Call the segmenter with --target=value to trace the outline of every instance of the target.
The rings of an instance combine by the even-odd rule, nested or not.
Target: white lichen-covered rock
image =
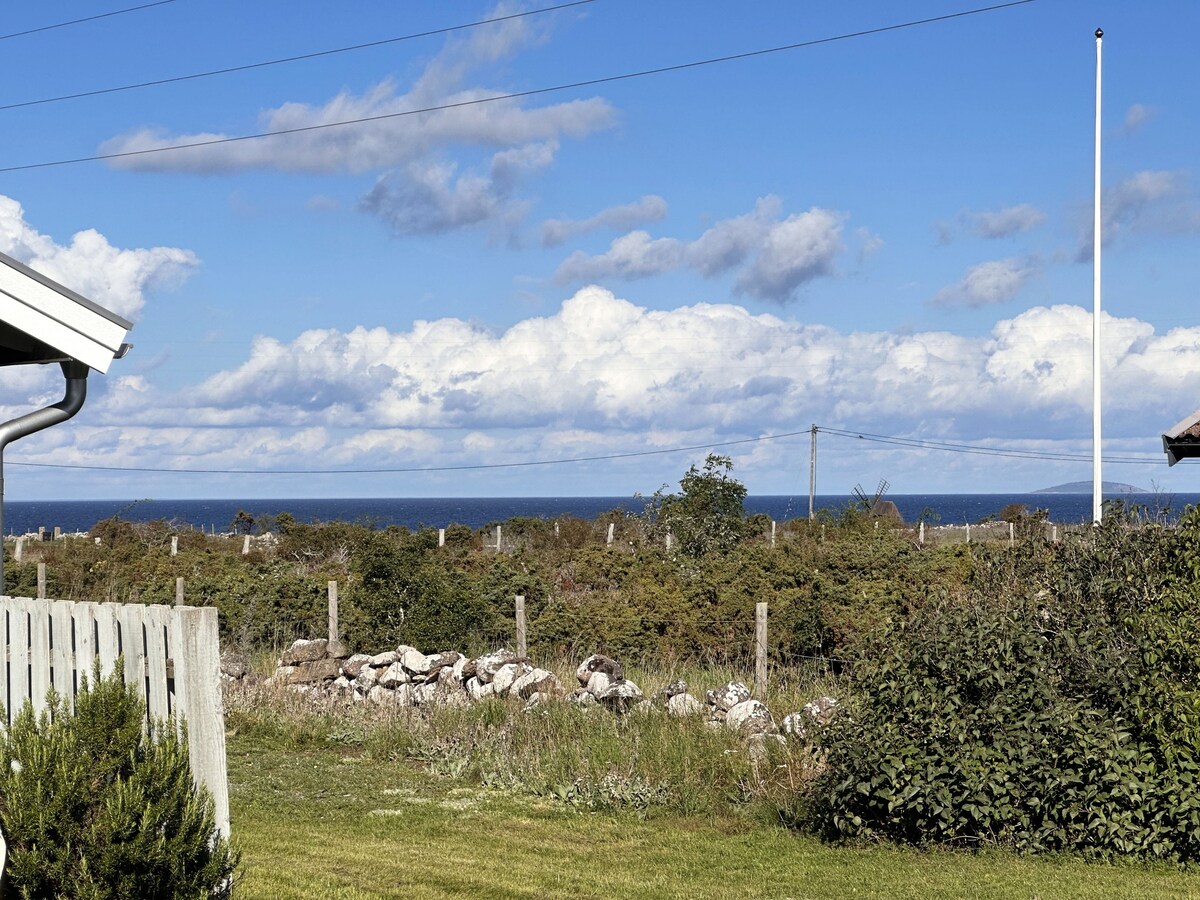
[[[490,683],[499,669],[516,658],[514,654],[510,651],[503,649],[481,656],[475,660],[475,675],[482,684]]]
[[[378,678],[378,684],[384,688],[393,689],[400,685],[409,683],[412,679],[410,675],[399,661],[382,671]]]
[[[295,673],[299,668],[295,666],[284,666],[280,665],[271,676],[266,679],[265,684],[269,686],[277,686],[287,684],[291,675]]]
[[[375,668],[365,664],[360,670],[358,674],[353,681],[354,688],[358,693],[366,695],[378,682],[380,675],[387,670]]]
[[[372,656],[370,660],[369,665],[374,668],[386,668],[394,664],[399,658],[398,654],[394,651],[387,651]]]
[[[493,691],[499,696],[506,696],[516,681],[524,675],[532,671],[532,667],[526,662],[510,662],[498,668],[492,679]]]
[[[345,660],[342,664],[341,668],[342,674],[351,679],[356,678],[364,667],[368,666],[372,657],[366,654],[354,654]]]
[[[250,668],[250,662],[247,654],[234,651],[228,651],[220,655],[220,670],[222,678],[226,680],[241,680],[249,674]]]
[[[687,681],[680,679],[670,682],[663,691],[662,695],[665,701],[669,701],[674,696],[686,694],[688,689]]]
[[[397,652],[399,657],[398,661],[406,671],[414,675],[427,675],[432,667],[432,661],[429,657],[413,648],[409,647],[398,648]]]
[[[793,712],[784,717],[780,725],[781,732],[785,735],[802,741],[807,738],[812,721],[811,717],[805,712]]]
[[[467,675],[464,671],[467,665],[474,662],[463,655],[453,664],[450,670],[454,679],[461,683],[465,682]]]
[[[822,696],[806,704],[801,710],[814,722],[820,725],[827,724],[836,712],[838,701],[834,698],[827,696]]]
[[[751,692],[743,682],[729,682],[720,688],[708,691],[706,697],[708,704],[719,710],[728,711],[737,705],[751,699]]]
[[[685,692],[671,695],[666,704],[668,714],[675,717],[683,717],[700,714],[703,710],[703,704],[693,696]]]
[[[343,697],[353,692],[352,682],[344,675],[340,675],[330,683],[330,690],[334,695]]]
[[[776,728],[773,718],[765,705],[755,699],[748,699],[734,706],[728,710],[725,720],[725,725],[746,734],[764,734],[774,732]]]
[[[580,688],[570,693],[567,697],[567,701],[577,705],[586,707],[598,704],[596,697],[586,688]]]
[[[535,694],[544,695],[547,699],[552,696],[560,696],[562,692],[561,687],[556,676],[547,670],[539,668],[533,668],[532,670],[524,674],[513,683],[509,693],[522,699],[528,699]]]
[[[281,665],[288,666],[320,660],[328,656],[328,641],[324,639],[316,640],[296,640],[289,649],[285,651],[280,660]]]
[[[617,712],[624,712],[643,700],[643,693],[635,683],[627,680],[621,680],[610,685],[604,692],[597,696],[597,700],[608,709]]]
[[[471,699],[478,702],[489,696],[494,695],[494,689],[491,682],[483,683],[479,680],[477,676],[472,676],[466,683],[467,692]]]
[[[587,686],[595,672],[602,672],[609,677],[610,682],[623,679],[624,673],[620,664],[612,658],[599,654],[594,654],[583,661],[576,671],[576,676],[581,686]]]
[[[416,686],[411,683],[405,683],[397,686],[394,691],[394,701],[397,706],[411,706],[415,705],[415,694]]]
[[[381,705],[395,705],[397,700],[397,694],[395,690],[387,689],[376,683],[367,693],[367,697],[370,702]]]
[[[437,689],[436,683],[423,683],[419,684],[411,684],[405,686],[411,691],[411,705],[420,706],[429,705],[434,699]]]
[[[598,699],[612,686],[613,682],[609,675],[603,672],[598,671],[592,673],[586,685],[586,690]]]

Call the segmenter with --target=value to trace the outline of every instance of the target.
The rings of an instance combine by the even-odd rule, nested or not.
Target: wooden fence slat
[[[170,607],[153,605],[145,608],[144,621],[146,640],[146,676],[148,683],[147,705],[149,714],[152,719],[166,719],[170,713],[167,692],[166,663],[167,657],[164,629],[170,613]]]
[[[97,605],[89,602],[80,602],[75,604],[74,617],[74,641],[76,684],[76,691],[81,686],[85,675],[90,685],[93,678],[93,667],[97,652],[97,644],[94,628],[94,615]]]
[[[47,694],[51,685],[50,670],[51,666],[50,653],[50,625],[49,610],[46,604],[29,602],[30,627],[30,679],[29,696],[32,701],[35,715],[39,715],[47,706]]]
[[[179,608],[181,639],[175,659],[175,679],[187,701],[184,710],[188,725],[189,753],[193,776],[197,782],[206,786],[214,800],[217,829],[227,837],[230,832],[228,787],[226,769],[225,735],[220,673],[220,658],[216,608]]]
[[[51,678],[55,691],[66,704],[68,709],[74,709],[72,633],[73,601],[60,601],[49,605],[50,631],[50,656]]]
[[[14,719],[29,698],[29,658],[28,654],[29,638],[28,611],[26,598],[15,598],[11,601],[9,624],[10,696],[13,709],[10,714]]]
[[[133,686],[141,695],[145,696],[145,643],[143,629],[144,606],[131,604],[119,606],[117,614],[121,637],[121,650],[124,661],[124,680],[126,685]]]
[[[0,728],[6,728],[10,723],[9,679],[8,675],[10,654],[9,649],[9,632],[8,627],[9,611],[7,602],[0,601],[0,708]]]
[[[115,669],[120,652],[118,613],[120,606],[114,603],[95,604],[91,611],[92,619],[89,623],[93,622],[96,634],[95,652],[100,662],[100,671],[101,679],[110,676]],[[89,668],[89,678],[92,673]]]

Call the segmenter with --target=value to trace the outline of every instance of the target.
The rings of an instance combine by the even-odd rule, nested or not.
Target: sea
[[[515,517],[553,518],[567,516],[591,519],[618,508],[634,514],[645,508],[645,498],[611,496],[599,497],[384,498],[304,499],[240,499],[8,501],[3,510],[3,533],[20,535],[58,528],[64,533],[87,532],[95,523],[114,516],[136,522],[163,520],[175,526],[217,533],[229,532],[237,512],[244,510],[259,519],[287,512],[301,523],[344,521],[383,527],[397,525],[411,529],[459,524],[478,529]],[[1010,494],[888,494],[906,522],[948,525],[973,524],[998,515],[1009,504],[1022,504],[1030,510],[1047,510],[1051,522],[1074,524],[1091,521],[1091,493],[1042,493]],[[779,522],[808,517],[808,496],[750,495],[744,501],[747,514],[762,513]],[[1200,494],[1122,493],[1105,497],[1142,507],[1151,512],[1174,517],[1188,505],[1200,504]],[[813,508],[838,515],[856,501],[849,495],[816,495]]]

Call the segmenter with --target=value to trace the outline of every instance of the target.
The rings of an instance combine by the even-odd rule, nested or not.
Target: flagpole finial
[[[1095,34],[1096,39],[1102,39],[1104,34],[1103,29],[1097,27]]]

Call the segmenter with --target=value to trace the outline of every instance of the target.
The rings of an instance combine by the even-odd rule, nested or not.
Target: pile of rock
[[[554,674],[507,650],[498,650],[473,659],[452,650],[427,655],[407,645],[375,655],[357,654],[347,656],[341,645],[324,640],[297,641],[281,656],[277,670],[266,682],[315,697],[340,697],[351,701],[406,707],[437,705],[464,707],[489,697],[520,699],[528,709],[555,699],[618,713],[640,712],[661,707],[669,716],[703,716],[711,726],[732,728],[750,738],[781,734],[805,740],[814,726],[828,723],[837,708],[837,700],[823,696],[784,718],[780,727],[765,704],[753,698],[745,683],[731,682],[705,693],[703,703],[689,692],[686,681],[674,681],[653,699],[646,699],[638,685],[627,679],[619,661],[599,653],[586,658],[575,672],[580,687],[568,694]],[[246,669],[231,662],[227,678]]]

